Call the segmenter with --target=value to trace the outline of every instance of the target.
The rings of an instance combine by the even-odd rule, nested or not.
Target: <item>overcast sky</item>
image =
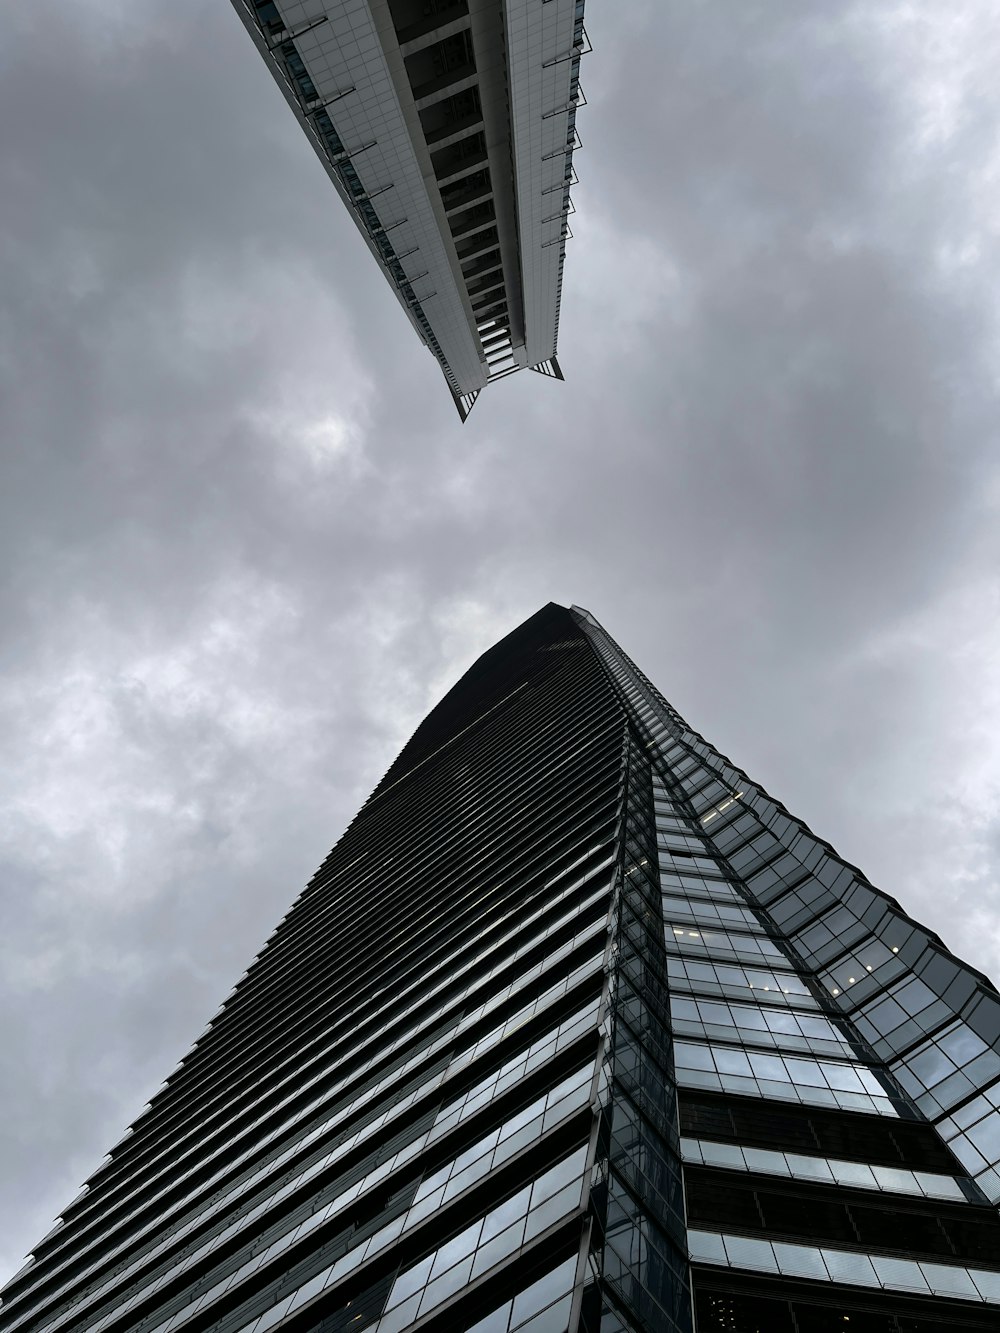
[[[194,1039],[426,710],[478,653],[549,599],[588,606],[692,724],[974,964],[1000,975],[1000,451],[997,446],[1000,45],[995,0],[590,0],[574,237],[567,258],[559,352],[566,384],[523,373],[484,393],[463,430],[435,363],[413,333],[227,0],[33,0],[6,13],[2,67],[0,386],[0,626],[1,1277],[12,1272]]]

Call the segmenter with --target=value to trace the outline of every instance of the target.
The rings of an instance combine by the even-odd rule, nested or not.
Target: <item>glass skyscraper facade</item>
[[[1000,1328],[1000,995],[688,726],[586,611],[548,605],[483,656],[427,717],[184,1060],[3,1292],[1,1333],[235,1333],[429,1330],[486,1333],[824,1333],[925,1333]]]

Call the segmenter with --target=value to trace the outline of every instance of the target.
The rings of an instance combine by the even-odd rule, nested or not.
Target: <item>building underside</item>
[[[525,367],[561,380],[557,349],[563,271],[569,228],[577,107],[583,103],[579,63],[587,48],[582,0],[232,0],[242,20],[422,342],[436,358],[463,421],[484,386]]]

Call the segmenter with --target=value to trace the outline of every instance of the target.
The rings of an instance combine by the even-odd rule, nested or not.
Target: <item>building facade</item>
[[[238,12],[421,340],[437,359],[463,421],[484,385],[525,367],[562,379],[556,356],[563,269],[569,228],[576,108],[583,101],[578,68],[586,46],[582,0],[232,0]]]
[[[439,1333],[943,1333],[1000,1328],[1000,995],[685,724],[588,612],[549,605],[483,655],[422,724],[191,1050],[2,1294],[0,1333],[396,1333],[411,1329]]]

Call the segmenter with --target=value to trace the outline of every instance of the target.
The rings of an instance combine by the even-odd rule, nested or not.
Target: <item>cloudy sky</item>
[[[189,1045],[428,707],[481,650],[549,599],[589,606],[693,724],[979,968],[1000,975],[1000,460],[997,405],[1000,194],[1000,43],[994,0],[636,0],[589,4],[582,151],[562,314],[563,385],[522,374],[485,393],[463,430],[433,360],[419,344],[226,0],[35,0],[6,14],[2,77],[0,366],[2,609],[0,696],[1,1277],[11,1273]]]

